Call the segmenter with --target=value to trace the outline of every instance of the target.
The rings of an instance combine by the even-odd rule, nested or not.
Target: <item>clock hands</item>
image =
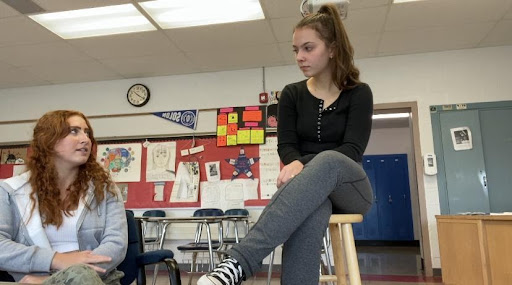
[[[140,99],[144,99],[144,97],[135,91],[132,92],[140,98]]]

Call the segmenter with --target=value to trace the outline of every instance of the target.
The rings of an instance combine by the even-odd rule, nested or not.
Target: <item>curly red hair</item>
[[[57,179],[58,175],[54,164],[55,150],[56,143],[67,136],[70,130],[70,126],[67,121],[70,117],[78,116],[84,119],[90,131],[89,137],[91,141],[91,150],[96,149],[97,143],[94,137],[92,128],[87,118],[80,112],[72,110],[57,110],[46,113],[38,120],[34,129],[33,136],[31,143],[31,155],[28,160],[27,168],[30,172],[30,177],[29,181],[32,187],[32,192],[29,198],[35,203],[30,212],[33,212],[37,201],[39,205],[39,211],[44,225],[52,224],[58,227],[62,224],[63,220],[62,211],[66,215],[70,215],[71,210],[78,205],[79,199],[84,197],[89,187],[89,182],[92,181],[94,188],[94,195],[98,203],[105,199],[105,190],[112,195],[117,196],[113,187],[114,185],[107,171],[96,161],[95,156],[92,152],[85,164],[81,165],[76,179],[72,185],[72,190],[66,199],[68,203],[63,203],[60,197],[60,191],[57,185]],[[89,208],[92,205],[85,205]]]

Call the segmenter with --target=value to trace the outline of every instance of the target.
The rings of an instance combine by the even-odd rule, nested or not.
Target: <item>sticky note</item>
[[[237,136],[235,135],[229,135],[225,136],[227,137],[227,144],[228,146],[233,145],[237,145]]]
[[[236,135],[238,130],[238,124],[228,124],[227,129],[227,134],[230,135]]]
[[[251,144],[263,144],[264,142],[264,131],[265,130],[257,128],[259,129],[251,129]]]
[[[229,113],[228,116],[228,123],[238,123],[238,113],[232,112],[234,113]]]
[[[227,123],[227,114],[221,114],[217,115],[217,125],[226,125]]]
[[[225,136],[227,133],[227,126],[225,125],[220,125],[218,126],[217,127],[217,136]]]
[[[218,136],[217,139],[217,146],[226,146],[227,142],[227,140],[226,136]]]
[[[245,122],[249,121],[258,122],[262,121],[262,111],[258,111],[260,110],[256,111],[243,111],[242,120]]]
[[[250,129],[239,129],[238,132],[237,139],[237,143],[240,144],[250,144],[251,133]]]

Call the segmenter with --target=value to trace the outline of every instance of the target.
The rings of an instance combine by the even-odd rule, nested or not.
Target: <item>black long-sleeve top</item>
[[[342,91],[337,100],[329,106],[324,107],[324,101],[313,96],[308,90],[306,80],[287,85],[282,91],[279,101],[278,110],[278,152],[282,162],[286,165],[297,159],[305,165],[317,154],[326,150],[334,150],[342,153],[357,162],[361,162],[363,154],[367,145],[371,131],[373,108],[373,97],[370,87],[366,84],[361,84],[352,89]]]

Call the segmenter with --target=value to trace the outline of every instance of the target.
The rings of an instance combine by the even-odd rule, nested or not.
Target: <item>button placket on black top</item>
[[[319,100],[319,112],[317,124],[317,129],[318,141],[321,142],[321,119],[323,110],[323,106],[324,102],[323,100]]]

